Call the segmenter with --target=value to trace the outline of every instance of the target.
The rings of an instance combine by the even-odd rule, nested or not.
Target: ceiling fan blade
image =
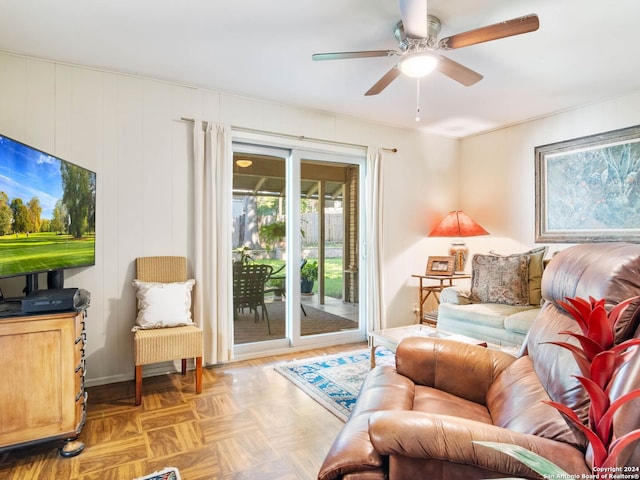
[[[405,34],[411,38],[426,38],[428,34],[427,25],[427,0],[399,0],[399,5],[401,18]]]
[[[349,59],[358,58],[381,57],[386,57],[391,56],[396,54],[396,51],[392,50],[374,50],[370,51],[343,52],[325,53],[317,53],[312,55],[312,59],[316,61],[327,60]]]
[[[531,14],[495,24],[468,31],[445,38],[440,41],[441,48],[446,49],[454,49],[512,36],[534,31],[539,28],[539,20],[537,14]]]
[[[466,67],[461,64],[443,56],[439,56],[438,64],[436,69],[445,75],[465,86],[470,86],[480,81],[483,77],[482,75]]]
[[[397,66],[395,66],[391,69],[376,82],[365,94],[365,96],[369,96],[376,95],[380,93],[400,75],[400,71]]]

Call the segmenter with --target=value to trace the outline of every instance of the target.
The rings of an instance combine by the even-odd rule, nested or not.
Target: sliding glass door
[[[234,300],[233,319],[234,345],[241,345],[278,340],[282,341],[287,337],[285,308],[287,271],[286,265],[287,253],[286,228],[286,163],[289,156],[289,150],[261,148],[250,145],[234,144],[233,187],[232,211],[233,219],[232,237],[233,257],[233,288]],[[267,265],[262,273],[249,272],[256,265]]]
[[[359,235],[356,214],[353,218],[351,207],[357,208],[358,179],[359,165],[325,161],[304,157],[301,162],[301,195],[299,205],[301,228],[301,298],[303,309],[301,335],[305,336],[354,330],[359,328],[358,280],[357,275],[357,256]]]
[[[360,317],[360,271],[359,248],[362,226],[359,215],[362,171],[361,158],[318,152],[306,152],[300,149],[263,146],[250,143],[234,142],[233,189],[233,278],[234,304],[233,313],[234,351],[235,357],[288,348],[364,340],[364,331]],[[248,276],[250,272],[262,271],[260,278]]]

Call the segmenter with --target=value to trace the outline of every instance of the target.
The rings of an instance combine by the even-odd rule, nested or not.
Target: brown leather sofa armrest
[[[369,432],[372,443],[378,453],[384,455],[437,460],[472,466],[510,476],[529,477],[538,475],[518,461],[503,453],[481,445],[474,444],[473,441],[489,441],[519,445],[544,457],[562,468],[569,473],[576,474],[580,473],[591,474],[590,470],[585,463],[584,453],[567,444],[528,434],[519,433],[496,426],[466,419],[442,415],[435,415],[422,412],[390,411],[381,411],[371,415],[369,423]]]
[[[368,425],[370,414],[377,411],[410,410],[412,406],[415,393],[413,382],[406,378],[397,374],[392,366],[377,366],[370,372],[365,380],[360,392],[357,403],[349,419],[339,433],[324,460],[318,474],[318,480],[329,480],[347,478],[351,476],[355,478],[378,479],[382,480],[386,478],[386,462],[375,450],[369,438]]]
[[[399,343],[396,353],[396,368],[398,373],[407,377],[417,384],[433,387],[480,404],[484,405],[488,388],[502,371],[516,359],[511,355],[501,351],[445,339],[424,337],[411,337],[403,340]]]
[[[361,414],[351,418],[345,425],[327,454],[318,474],[318,480],[335,480],[354,473],[377,472],[384,478],[383,467],[384,461],[372,446],[368,433],[368,424],[369,416]]]

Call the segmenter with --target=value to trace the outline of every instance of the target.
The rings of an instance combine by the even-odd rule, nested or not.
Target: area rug
[[[356,402],[362,384],[370,369],[370,351],[366,349],[347,353],[325,356],[290,362],[275,366],[276,371],[292,382],[320,404],[343,421],[347,420]],[[376,365],[393,365],[395,361],[395,353],[380,347],[376,351]]]
[[[168,467],[160,471],[155,472],[149,475],[135,479],[136,480],[181,480],[179,472],[176,467]]]

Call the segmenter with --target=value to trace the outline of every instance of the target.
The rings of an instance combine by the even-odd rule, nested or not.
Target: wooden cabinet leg
[[[64,446],[60,449],[59,453],[62,457],[69,458],[73,457],[81,453],[85,449],[85,444],[81,441],[79,441],[76,436],[75,438],[65,440]]]
[[[135,368],[135,405],[137,406],[141,405],[142,385],[142,365],[136,365]]]

